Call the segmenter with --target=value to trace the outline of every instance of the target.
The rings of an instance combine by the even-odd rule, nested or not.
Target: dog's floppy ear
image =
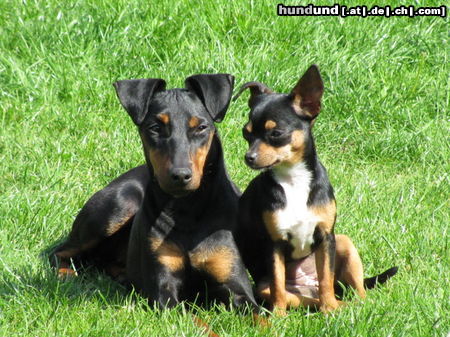
[[[186,88],[196,94],[200,99],[210,115],[214,122],[221,122],[224,117],[230,102],[234,84],[234,76],[227,74],[200,74],[188,77],[185,81]]]
[[[160,79],[142,79],[122,80],[118,81],[113,84],[116,90],[117,95],[122,105],[128,113],[136,125],[140,125],[144,119],[147,113],[149,103],[152,97],[156,92],[165,90],[166,81]]]
[[[315,65],[311,65],[298,82],[290,94],[297,114],[308,117],[312,119],[316,118],[319,113],[321,104],[321,99],[324,89],[323,82],[318,67]]]
[[[250,92],[251,92],[248,103],[249,107],[252,108],[255,102],[256,97],[257,97],[262,94],[270,94],[274,92],[264,84],[259,82],[253,81],[255,82],[248,82],[242,85],[238,93],[233,97],[233,101],[237,100],[238,98],[242,93],[242,92],[248,88],[250,88]]]

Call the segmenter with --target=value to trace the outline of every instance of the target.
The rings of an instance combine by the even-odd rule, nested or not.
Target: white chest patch
[[[308,210],[307,203],[310,190],[309,186],[312,178],[312,173],[306,167],[305,163],[300,163],[288,169],[282,168],[273,171],[275,180],[281,185],[284,190],[287,202],[285,208],[276,212],[276,227],[282,238],[290,243],[294,248],[292,254],[292,258],[299,259],[308,255],[311,253],[311,244],[314,242],[313,237],[314,231],[319,218]]]

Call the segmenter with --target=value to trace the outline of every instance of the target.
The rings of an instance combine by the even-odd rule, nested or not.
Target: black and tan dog
[[[357,251],[350,239],[343,235],[335,235],[336,204],[332,188],[325,169],[318,159],[311,130],[313,124],[319,113],[323,91],[323,84],[318,68],[313,65],[306,71],[290,94],[276,94],[260,82],[251,82],[244,84],[236,98],[248,87],[251,91],[249,105],[251,109],[249,121],[243,129],[243,135],[250,145],[245,157],[246,162],[252,169],[266,169],[252,181],[240,199],[239,220],[236,237],[245,263],[257,285],[258,295],[271,303],[276,311],[283,314],[286,308],[301,305],[318,307],[323,313],[335,310],[342,303],[336,299],[335,290],[338,281],[355,288],[360,297],[365,297],[365,287],[373,287],[376,281],[383,282],[398,271],[394,267],[375,278],[364,280],[362,263]]]
[[[221,144],[214,123],[222,120],[228,107],[234,83],[233,76],[225,74],[195,75],[186,79],[186,89],[165,90],[165,80],[159,79],[122,80],[114,84],[120,101],[138,128],[142,141],[147,164],[129,171],[98,192],[87,202],[78,215],[67,240],[54,251],[53,259],[59,267],[59,274],[74,274],[73,264],[79,262],[90,263],[102,268],[113,277],[126,280],[152,302],[162,307],[171,307],[184,300],[215,299],[224,302],[231,300],[234,305],[248,305],[256,311],[257,307],[248,277],[232,235],[237,219],[239,192],[229,178],[225,168]]]

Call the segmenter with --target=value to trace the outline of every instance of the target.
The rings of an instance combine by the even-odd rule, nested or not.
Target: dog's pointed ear
[[[248,83],[243,84],[240,89],[238,93],[233,97],[233,101],[237,100],[238,98],[242,93],[244,91],[248,88],[250,88],[250,95],[248,103],[249,107],[252,108],[254,104],[257,97],[262,94],[270,94],[274,92],[268,87],[264,84],[259,82],[246,82]]]
[[[234,76],[227,74],[200,74],[188,77],[185,81],[185,87],[198,96],[207,110],[214,122],[222,122],[229,105],[234,85]]]
[[[315,65],[311,65],[298,82],[290,94],[290,96],[293,100],[294,108],[298,114],[312,119],[316,118],[320,111],[321,103],[321,99],[324,89],[323,82],[318,67]]]
[[[166,82],[161,79],[142,79],[122,80],[118,81],[113,84],[116,90],[117,95],[122,105],[128,113],[136,125],[140,125],[144,119],[148,111],[148,105],[153,95],[158,92],[165,90]]]

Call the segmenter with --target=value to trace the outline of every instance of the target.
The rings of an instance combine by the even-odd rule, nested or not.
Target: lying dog
[[[375,278],[364,280],[361,260],[351,240],[343,235],[335,235],[336,204],[332,188],[325,169],[318,159],[311,129],[320,109],[320,102],[323,92],[323,84],[318,68],[313,65],[306,71],[290,94],[276,94],[260,82],[250,82],[243,85],[235,99],[248,87],[251,91],[249,105],[251,109],[249,121],[243,129],[243,135],[250,145],[245,157],[247,165],[254,169],[265,169],[250,184],[240,199],[239,210],[239,224],[235,235],[245,263],[257,285],[258,295],[270,302],[277,312],[284,314],[286,308],[301,305],[319,307],[324,313],[334,310],[343,303],[336,299],[335,287],[339,281],[355,289],[360,297],[365,298],[365,287],[374,286],[375,280],[383,282],[396,273],[397,268],[392,268]]]
[[[165,82],[161,79],[122,80],[114,84],[120,101],[138,128],[143,145],[147,165],[138,167],[126,173],[92,196],[77,216],[67,240],[54,250],[52,261],[59,267],[59,275],[76,274],[73,263],[91,263],[103,269],[114,278],[125,280],[152,302],[162,307],[171,307],[184,300],[216,299],[223,302],[231,301],[236,306],[247,304],[256,311],[257,306],[248,277],[232,235],[237,219],[239,192],[228,176],[225,168],[221,144],[214,123],[222,120],[228,107],[234,83],[233,76],[225,74],[197,75],[185,79],[186,89],[165,90]]]

